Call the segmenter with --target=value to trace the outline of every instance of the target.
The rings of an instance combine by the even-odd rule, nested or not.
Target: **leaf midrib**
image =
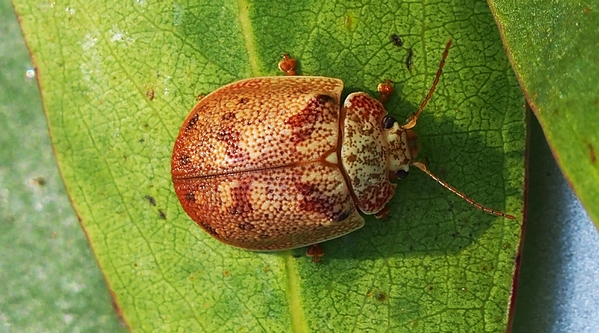
[[[302,305],[300,299],[300,292],[297,266],[290,250],[281,252],[281,257],[285,266],[285,271],[287,279],[286,284],[286,295],[289,308],[289,312],[291,320],[291,331],[298,333],[307,332],[305,324]],[[249,4],[247,0],[238,0],[239,16],[239,20],[246,47],[251,72],[254,77],[258,77],[264,75],[259,71],[258,62],[258,58],[254,43],[254,34],[249,15]]]

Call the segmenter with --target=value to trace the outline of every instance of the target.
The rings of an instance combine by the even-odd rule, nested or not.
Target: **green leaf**
[[[542,0],[543,1],[489,0],[502,34],[505,45],[528,101],[540,122],[548,142],[559,165],[594,222],[599,226],[599,207],[596,203],[599,196],[599,164],[596,159],[599,154],[599,121],[599,85],[597,81],[599,74],[599,1],[585,1],[581,2]]]
[[[108,332],[125,331],[112,307],[108,290],[67,196],[55,163],[39,94],[30,57],[25,46],[16,17],[9,1],[0,1],[0,98],[0,254],[0,332],[98,332],[98,327]]]
[[[340,77],[346,82],[346,92],[363,90],[375,94],[377,84],[388,77],[395,82],[396,93],[387,104],[388,110],[400,120],[415,111],[431,85],[446,41],[455,39],[440,83],[417,127],[430,169],[479,202],[521,217],[523,208],[525,121],[523,98],[503,50],[496,26],[486,4],[466,1],[389,4],[383,1],[363,3],[295,1],[291,3],[249,2],[202,3],[141,1],[125,5],[120,2],[65,2],[36,5],[16,0],[16,8],[36,64],[58,162],[68,190],[102,269],[131,331],[244,331],[248,332],[395,331],[447,331],[498,332],[506,329],[521,222],[493,217],[473,208],[418,171],[400,182],[387,222],[370,218],[363,229],[324,244],[325,258],[316,265],[299,250],[271,253],[257,253],[236,249],[214,240],[185,215],[175,196],[170,179],[170,154],[181,123],[200,95],[235,80],[260,75],[280,75],[276,65],[284,51],[299,59],[301,74]],[[389,38],[397,32],[406,44],[398,49]],[[406,68],[407,47],[414,51],[412,71]]]

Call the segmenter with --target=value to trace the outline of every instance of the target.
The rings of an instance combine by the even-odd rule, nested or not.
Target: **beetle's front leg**
[[[380,94],[379,97],[380,102],[384,104],[392,94],[394,90],[393,86],[391,85],[391,81],[387,78],[384,83],[380,83],[377,88]]]
[[[295,68],[297,63],[295,59],[290,57],[288,53],[283,55],[283,60],[280,61],[278,65],[279,69],[284,72],[286,76],[295,76],[296,74]]]

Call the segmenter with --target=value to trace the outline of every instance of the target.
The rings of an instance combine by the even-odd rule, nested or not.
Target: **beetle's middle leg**
[[[295,76],[296,74],[295,68],[297,63],[295,59],[290,57],[288,53],[283,55],[283,60],[281,60],[278,64],[279,69],[284,72],[286,76]]]

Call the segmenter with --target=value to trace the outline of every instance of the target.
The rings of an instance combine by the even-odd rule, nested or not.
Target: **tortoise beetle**
[[[174,147],[171,164],[175,191],[186,213],[208,233],[222,242],[242,248],[261,251],[290,249],[318,243],[347,234],[363,226],[365,220],[359,213],[385,215],[396,186],[390,180],[406,177],[410,164],[418,167],[446,187],[480,209],[499,216],[514,217],[481,206],[432,175],[422,163],[413,161],[418,153],[417,137],[412,128],[437,85],[451,44],[451,39],[446,47],[432,87],[416,113],[403,126],[388,115],[381,102],[363,92],[351,93],[340,106],[343,82],[336,78],[295,76],[295,60],[286,55],[278,66],[287,76],[250,78],[225,85],[201,99],[184,121]],[[378,87],[383,103],[394,90],[388,81]]]

